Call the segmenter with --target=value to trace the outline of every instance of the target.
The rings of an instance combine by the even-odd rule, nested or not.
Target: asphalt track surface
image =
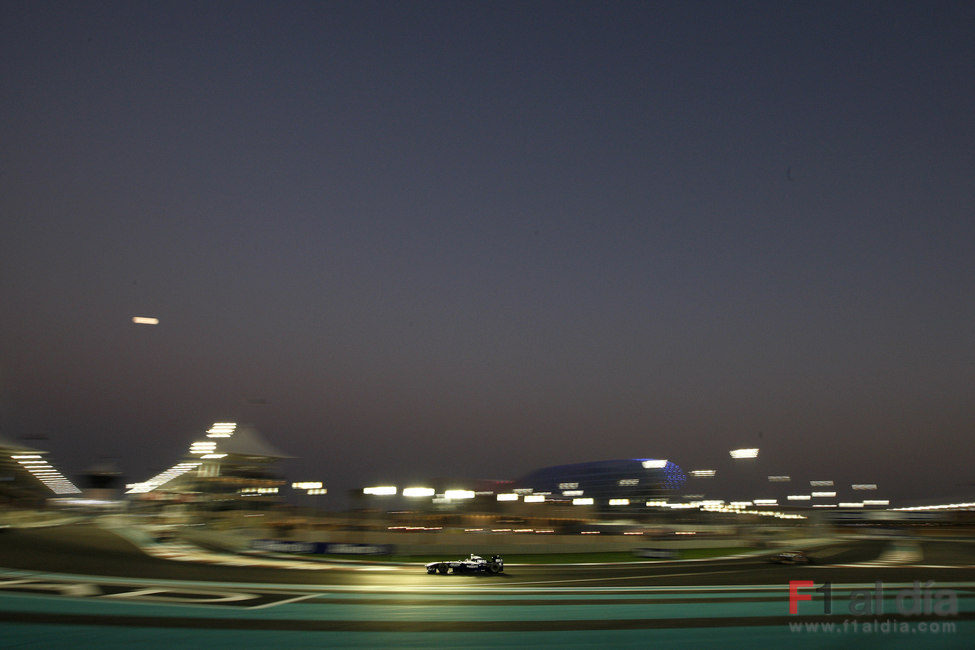
[[[0,637],[6,647],[64,647],[67,634],[75,647],[122,647],[136,644],[153,647],[378,647],[624,646],[707,647],[716,645],[822,647],[972,647],[975,636],[975,545],[966,542],[918,541],[906,543],[913,553],[909,564],[891,554],[890,540],[841,541],[812,551],[813,566],[782,566],[761,558],[598,565],[560,565],[508,566],[503,576],[427,575],[421,566],[321,564],[310,570],[181,562],[150,557],[122,538],[90,524],[45,529],[10,530],[0,535]],[[958,614],[901,616],[895,595],[916,581],[926,589],[949,588],[958,600]],[[801,603],[800,616],[788,613],[788,584],[791,579],[833,584],[834,610],[827,616],[820,602]],[[884,586],[880,616],[852,618],[837,615],[848,611],[851,589],[873,587],[879,580]],[[847,630],[791,629],[796,625],[838,625],[846,621]],[[850,628],[871,621],[895,628],[886,632]]]

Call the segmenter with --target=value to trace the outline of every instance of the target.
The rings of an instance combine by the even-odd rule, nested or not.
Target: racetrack
[[[45,529],[11,530],[0,536],[0,565],[6,568],[0,587],[0,616],[6,641],[55,641],[68,633],[105,647],[139,644],[269,647],[378,646],[622,645],[643,646],[650,642],[704,646],[717,642],[806,646],[898,644],[962,647],[975,631],[975,555],[971,544],[933,541],[912,542],[921,550],[920,560],[907,565],[869,566],[885,556],[889,542],[881,540],[841,541],[810,552],[818,562],[811,566],[782,566],[757,558],[587,566],[577,565],[507,566],[504,575],[427,575],[421,566],[317,564],[309,569],[262,566],[226,566],[151,558],[124,539],[90,524]],[[846,613],[851,586],[886,585],[884,619],[916,626],[911,633],[864,636],[862,632],[794,632],[789,624],[841,623],[850,617],[825,616],[820,602],[803,603],[798,617],[788,614],[788,583],[792,579],[834,584],[836,609]],[[960,613],[950,617],[954,632],[918,635],[917,625],[945,624],[950,619],[933,615],[897,618],[894,599],[898,589],[908,589],[915,580],[956,591]]]

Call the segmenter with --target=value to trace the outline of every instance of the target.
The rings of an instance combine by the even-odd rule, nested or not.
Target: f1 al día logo
[[[933,589],[934,581],[921,582],[915,580],[912,587],[895,590],[888,588],[886,592],[882,581],[877,581],[872,589],[851,589],[847,614],[854,616],[878,616],[886,613],[904,616],[956,616],[958,612],[958,593],[951,589]],[[826,582],[817,587],[813,580],[790,580],[789,585],[789,614],[798,615],[800,602],[808,601],[812,604],[804,606],[805,614],[819,614],[815,609],[818,600],[822,602],[822,614],[833,614],[833,602],[832,583]],[[893,595],[893,608],[884,600]]]

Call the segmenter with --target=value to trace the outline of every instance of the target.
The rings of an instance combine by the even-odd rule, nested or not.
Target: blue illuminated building
[[[547,467],[536,470],[514,482],[515,490],[549,495],[546,500],[554,500],[580,498],[592,498],[596,506],[608,505],[610,500],[628,499],[631,505],[644,505],[646,500],[661,498],[681,487],[687,477],[678,465],[669,461],[643,458],[587,462]]]

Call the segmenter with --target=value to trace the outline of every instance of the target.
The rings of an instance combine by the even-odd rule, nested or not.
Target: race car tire
[[[445,575],[448,573],[449,567],[445,565],[440,565],[437,570],[438,570],[440,574]]]
[[[435,567],[431,567],[427,568],[427,573],[430,574],[436,574],[437,572],[437,567],[433,566]]]
[[[492,574],[499,574],[501,571],[501,565],[498,563],[490,563],[488,566],[488,571]]]

